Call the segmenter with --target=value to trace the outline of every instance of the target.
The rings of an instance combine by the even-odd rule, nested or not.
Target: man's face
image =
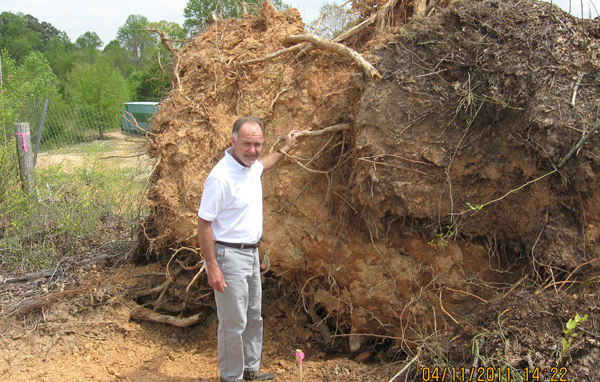
[[[259,157],[263,143],[263,134],[259,124],[251,122],[246,122],[242,126],[237,134],[237,137],[233,136],[232,138],[233,156],[239,163],[249,168]]]

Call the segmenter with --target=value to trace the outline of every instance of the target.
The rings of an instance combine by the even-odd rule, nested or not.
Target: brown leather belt
[[[224,246],[239,249],[251,249],[258,248],[260,245],[260,241],[256,243],[251,244],[247,243],[230,243],[219,241],[215,241],[215,243]]]

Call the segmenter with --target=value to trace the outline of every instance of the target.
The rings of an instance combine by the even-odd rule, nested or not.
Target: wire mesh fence
[[[83,247],[108,240],[123,239],[147,213],[145,194],[153,165],[146,153],[147,140],[141,135],[122,132],[119,117],[93,109],[71,107],[63,103],[29,98],[10,110],[2,109],[2,132],[4,140],[0,150],[0,246],[0,274],[29,272],[45,268],[67,256],[77,259],[84,255]],[[32,150],[37,158],[34,171],[36,187],[30,192],[22,192],[20,185],[14,125],[18,122],[29,123]]]
[[[75,107],[64,103],[45,99],[31,98],[23,101],[16,105],[8,105],[8,108],[14,110],[12,117],[7,121],[10,128],[6,127],[5,136],[5,142],[9,139],[13,124],[17,122],[29,122],[31,133],[31,142],[36,144],[36,148],[40,151],[62,147],[84,142],[90,142],[96,139],[103,139],[107,132],[120,130],[120,121],[119,116],[97,109],[82,107]]]

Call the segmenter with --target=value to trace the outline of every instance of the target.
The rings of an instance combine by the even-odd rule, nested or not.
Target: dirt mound
[[[520,285],[569,285],[596,271],[600,230],[598,193],[599,153],[596,134],[589,135],[597,127],[600,20],[578,21],[550,4],[532,1],[489,1],[457,2],[433,16],[423,13],[401,28],[404,19],[392,23],[394,35],[378,34],[377,43],[363,39],[375,35],[375,24],[354,37],[353,47],[375,65],[383,79],[371,82],[346,56],[312,47],[248,63],[289,47],[285,37],[304,33],[302,21],[296,9],[281,13],[266,5],[259,16],[215,23],[177,54],[173,90],[154,121],[156,136],[150,152],[157,160],[150,197],[152,215],[145,227],[145,254],[169,260],[174,253],[167,248],[181,248],[177,254],[194,253],[196,215],[205,177],[229,145],[231,125],[238,116],[252,114],[267,121],[266,148],[275,144],[279,136],[291,129],[320,130],[332,125],[349,124],[349,130],[305,138],[287,161],[263,177],[265,222],[261,255],[269,261],[267,276],[297,288],[307,313],[325,338],[334,333],[351,339],[350,348],[359,349],[361,341],[354,333],[389,336],[406,349],[416,347],[427,334],[461,321],[476,310],[475,302],[501,295],[527,272],[531,277]],[[414,15],[403,2],[397,2],[392,14]]]

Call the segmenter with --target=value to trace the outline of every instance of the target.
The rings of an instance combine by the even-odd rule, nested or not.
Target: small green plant
[[[574,318],[569,319],[566,325],[566,329],[563,330],[564,334],[562,341],[562,349],[559,356],[558,364],[560,364],[564,355],[570,348],[572,344],[572,339],[576,337],[577,333],[574,332],[581,323],[587,320],[588,316],[587,314],[582,317],[577,313]]]
[[[471,211],[475,212],[480,211],[483,207],[483,205],[473,204],[466,202],[466,203]]]
[[[428,244],[429,245],[437,248],[440,245],[445,246],[443,247],[448,246],[449,239],[456,234],[453,230],[454,224],[454,223],[451,225],[447,225],[446,228],[446,232],[436,234],[436,239],[432,239]]]

